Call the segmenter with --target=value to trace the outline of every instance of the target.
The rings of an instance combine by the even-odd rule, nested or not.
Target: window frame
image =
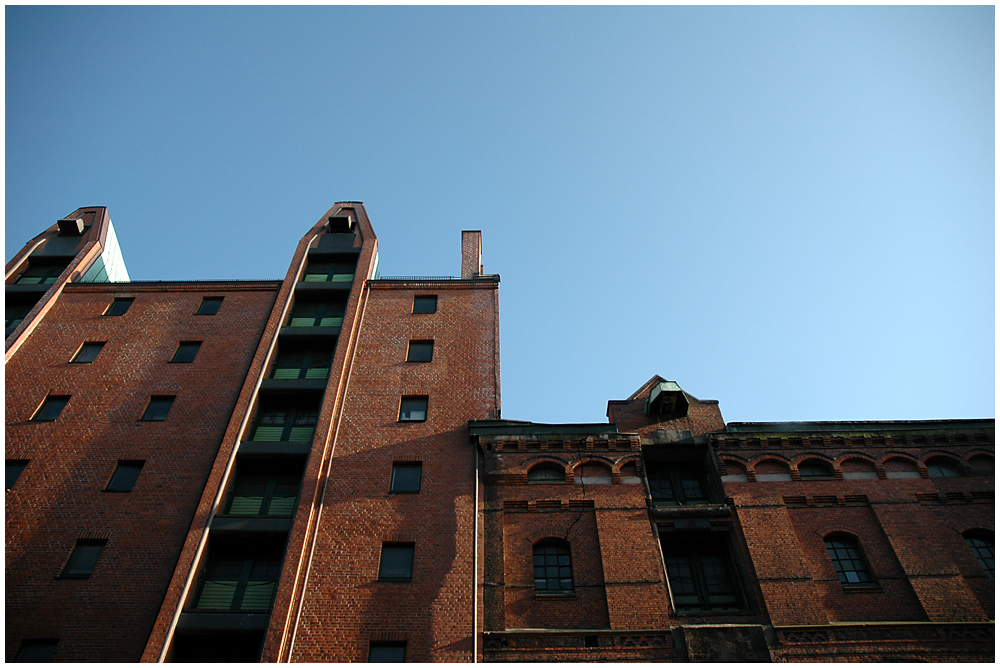
[[[994,538],[992,533],[987,530],[974,529],[964,532],[962,536],[966,544],[972,552],[973,556],[985,573],[987,578],[993,583],[995,580],[995,557]],[[972,541],[978,541],[984,544],[980,546],[974,545]],[[988,548],[989,554],[988,558],[982,552]]]
[[[799,473],[799,480],[835,480],[836,476],[833,466],[823,460],[816,458],[812,458],[799,463],[796,467]],[[803,467],[804,465],[809,473],[803,475]],[[816,474],[812,472],[822,470],[823,474]]]
[[[85,342],[81,344],[76,353],[70,361],[71,364],[89,364],[95,361],[106,344],[106,341],[96,341],[92,342]]]
[[[291,402],[268,403],[258,406],[254,416],[249,435],[249,441],[276,443],[310,443],[314,440],[319,417],[319,405],[297,405]],[[279,439],[269,439],[257,438],[260,429],[270,427],[281,427],[282,431]],[[302,429],[306,427],[311,427],[310,436],[305,440],[290,440],[295,429]],[[273,421],[279,413],[284,413],[281,424],[275,424]],[[273,422],[265,422],[265,417]]]
[[[426,422],[429,417],[429,397],[426,395],[405,395],[400,398],[398,417],[397,423],[419,423]],[[416,411],[413,406],[415,402],[422,402],[423,410],[423,418],[412,418],[408,416]],[[412,407],[404,413],[404,404],[409,401]]]
[[[256,542],[243,540],[217,542],[210,545],[204,564],[200,571],[195,596],[191,599],[190,610],[198,612],[235,613],[258,613],[271,611],[281,573],[282,561],[282,552],[273,541]],[[268,587],[266,605],[247,605],[247,593],[256,595],[251,601],[263,599],[264,587]],[[232,587],[232,596],[227,605],[209,605],[214,600],[222,601],[217,595],[225,596],[228,587]],[[208,593],[215,598],[205,601],[206,590],[211,585],[218,585],[217,591]],[[255,592],[251,587],[258,588]],[[227,569],[233,572],[227,574]]]
[[[130,493],[137,482],[145,463],[145,460],[119,460],[103,491],[113,493]]]
[[[59,579],[87,579],[92,576],[107,544],[107,539],[78,539],[59,575]]]
[[[677,462],[655,462],[647,464],[645,468],[646,478],[649,489],[650,497],[654,505],[669,506],[702,506],[711,504],[712,496],[706,473],[703,466],[696,462],[684,461]],[[685,487],[685,482],[696,482],[702,497],[689,499]],[[670,493],[669,498],[663,494],[663,482],[665,482]]]
[[[245,460],[238,462],[233,482],[228,491],[222,515],[229,517],[290,518],[294,516],[296,509],[302,482],[302,468],[299,462],[275,462],[271,460]],[[237,511],[233,512],[233,504],[249,507],[258,496],[251,487],[263,485],[263,489],[259,495],[259,504],[254,513]]]
[[[858,538],[854,535],[836,531],[823,537],[827,557],[836,575],[839,582],[845,590],[856,589],[868,589],[881,588]],[[834,550],[844,550],[847,554],[843,556],[838,556],[833,553]],[[851,582],[848,573],[853,573],[859,579],[855,582]],[[851,566],[850,570],[843,567],[845,563]],[[863,580],[859,574],[863,574],[869,580]],[[833,542],[841,544],[831,546]],[[851,555],[852,550],[856,556]],[[863,570],[858,570],[859,566]]]
[[[394,494],[416,494],[420,493],[422,484],[422,462],[418,461],[393,461],[390,479],[389,493]],[[397,471],[404,469],[416,469],[416,484],[415,488],[397,488]]]
[[[30,260],[28,265],[18,276],[15,282],[16,285],[51,285],[55,283],[59,277],[68,267],[68,263],[64,264],[60,263],[32,263]],[[40,280],[32,282],[24,281],[25,278],[36,278]]]
[[[412,314],[433,314],[437,312],[438,300],[438,294],[430,294],[428,295],[414,295],[412,310]],[[418,309],[418,300],[423,300],[419,302],[422,306]]]
[[[169,363],[174,364],[189,364],[194,362],[199,352],[203,341],[180,341],[176,350]],[[181,356],[182,350],[186,352],[183,359],[177,359]],[[193,349],[193,353],[190,353],[190,359],[186,359],[188,352]]]
[[[270,369],[268,380],[328,380],[332,365],[335,351],[331,349],[319,348],[279,348]],[[326,366],[313,366],[316,360],[325,361]],[[302,359],[299,361],[294,361],[297,357]],[[318,371],[325,372],[321,376]],[[296,372],[293,378],[291,372]],[[275,375],[281,372],[281,376]]]
[[[212,316],[217,315],[225,298],[224,296],[204,296],[199,306],[193,315],[208,316]]]
[[[426,340],[410,340],[408,344],[406,363],[429,363],[433,361],[434,345],[434,340],[428,339]],[[427,359],[423,359],[424,355]]]
[[[52,422],[58,419],[67,406],[72,395],[47,395],[29,421],[34,422]],[[59,403],[61,401],[61,405],[56,409],[52,407]],[[55,415],[47,417],[54,409]]]
[[[135,300],[135,297],[115,297],[106,309],[102,315],[106,317],[116,317],[123,316],[128,313]]]
[[[353,283],[356,274],[357,262],[338,260],[309,260],[304,270],[301,281],[307,283]],[[341,270],[351,268],[350,273]],[[326,267],[325,272],[319,269]],[[309,277],[322,277],[318,279]]]
[[[934,457],[924,463],[929,478],[957,478],[964,477],[964,473],[960,465],[952,460],[945,457]]]
[[[572,555],[571,546],[567,541],[553,538],[547,538],[538,541],[532,545],[532,578],[535,597],[566,597],[575,596],[575,579],[573,575]],[[552,576],[549,572],[552,567],[558,571]],[[548,587],[552,581],[556,583],[556,587]],[[539,589],[539,582],[544,582],[545,586]],[[568,579],[569,587],[563,585]]]
[[[532,466],[526,473],[526,482],[530,484],[557,484],[566,482],[566,473],[565,468],[551,462],[542,462]],[[552,472],[554,476],[549,477],[544,474]]]
[[[338,301],[328,301],[296,300],[292,305],[286,325],[288,327],[342,327],[346,312],[346,302]],[[313,314],[308,311],[315,311]]]
[[[387,541],[383,541],[381,546],[377,580],[380,582],[411,582],[413,579],[415,560],[415,543],[411,542]],[[407,575],[395,575],[385,572],[386,564],[387,551],[396,551],[405,558],[405,554],[408,553]],[[391,564],[388,568],[396,568],[397,564]]]
[[[150,399],[139,421],[142,422],[162,422],[166,420],[175,402],[176,395],[151,395]],[[159,417],[161,409],[163,417]],[[158,407],[154,410],[154,404]]]
[[[660,538],[663,551],[664,569],[670,590],[671,604],[675,612],[682,614],[747,610],[747,603],[728,532],[723,535],[712,535],[708,532],[698,535],[695,531],[690,535],[683,531],[662,533]],[[687,565],[689,574],[677,573],[677,565]],[[720,584],[728,586],[729,592],[712,592]],[[685,583],[685,579],[690,580],[690,587]],[[717,599],[729,599],[712,601],[713,596]]]

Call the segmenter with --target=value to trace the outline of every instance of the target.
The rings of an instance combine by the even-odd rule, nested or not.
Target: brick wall
[[[31,460],[14,487],[6,492],[6,660],[13,660],[23,639],[59,638],[54,661],[138,661],[178,555],[278,284],[70,284],[6,366],[6,458]],[[78,537],[108,540],[94,571],[88,579],[58,579]],[[144,466],[131,493],[103,492],[119,460],[144,460]],[[71,395],[68,404],[54,422],[35,423],[29,420],[47,394]],[[139,421],[152,394],[177,396],[164,422]],[[203,341],[193,364],[169,364],[180,340]],[[96,360],[87,365],[69,362],[84,341],[107,341]],[[125,316],[107,317],[102,315],[115,295],[136,298]],[[215,316],[194,316],[204,295],[224,296],[223,306]]]

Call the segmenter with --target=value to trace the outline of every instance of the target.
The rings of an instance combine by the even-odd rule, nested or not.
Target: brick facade
[[[498,276],[482,273],[480,232],[462,231],[460,278],[377,277],[378,239],[361,203],[340,201],[300,239],[283,281],[107,283],[95,268],[117,248],[106,208],[81,208],[34,239],[7,264],[6,415],[6,491],[6,660],[42,655],[60,661],[515,661],[992,661],[993,657],[994,420],[812,423],[725,423],[717,401],[695,398],[657,375],[624,400],[608,401],[608,423],[547,425],[500,418]],[[114,491],[117,467],[136,473],[130,491]],[[104,315],[116,297],[132,300],[124,315]],[[200,314],[205,297],[223,299],[216,314]]]

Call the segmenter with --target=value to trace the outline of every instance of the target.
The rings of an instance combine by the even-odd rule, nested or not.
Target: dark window
[[[663,505],[696,505],[709,503],[705,480],[701,467],[693,464],[685,464],[679,463],[667,466],[661,465],[648,467],[647,474],[651,496],[654,502]]]
[[[282,543],[265,540],[235,540],[226,542],[220,541],[212,544],[200,582],[194,606],[196,610],[209,611],[253,612],[269,610],[280,573]]]
[[[428,341],[410,341],[407,356],[407,362],[432,362],[434,341],[430,340]]]
[[[565,482],[566,478],[565,471],[552,465],[538,465],[529,470],[527,474],[527,481],[530,483],[542,483]]]
[[[152,396],[148,405],[141,418],[144,421],[165,421],[175,398],[174,396]]]
[[[308,442],[312,441],[318,418],[317,408],[311,407],[280,405],[264,405],[258,412],[254,425],[251,440],[256,441],[277,442],[281,441],[298,442]]]
[[[196,313],[198,315],[215,315],[219,310],[223,301],[224,297],[204,297]]]
[[[40,422],[45,421],[53,421],[57,419],[68,402],[71,396],[48,396],[32,419],[32,421]]]
[[[385,581],[408,581],[412,579],[414,552],[414,543],[383,543],[379,568],[378,579]]]
[[[328,262],[310,261],[307,266],[306,270],[303,277],[303,282],[352,282],[354,278],[355,266],[356,262]]]
[[[58,264],[56,265],[31,265],[17,278],[16,284],[25,285],[53,284],[68,265],[64,264]]]
[[[827,538],[825,542],[827,550],[840,582],[846,586],[859,585],[872,585],[874,581],[869,571],[863,555],[857,542],[853,537],[843,535]]]
[[[174,355],[170,361],[172,363],[189,363],[193,362],[200,348],[202,342],[198,341],[181,341]]]
[[[663,541],[664,558],[674,603],[677,610],[739,609],[743,606],[728,548],[724,540],[686,537],[673,533]]]
[[[372,642],[369,649],[368,660],[369,663],[383,662],[406,662],[406,641],[401,642]]]
[[[6,460],[6,489],[11,489],[17,481],[19,477],[28,464],[30,460]]]
[[[26,640],[22,642],[21,647],[16,658],[16,662],[50,662],[57,645],[57,640],[53,639],[51,640]]]
[[[400,404],[399,422],[418,422],[427,420],[428,397],[402,397]]]
[[[60,576],[64,578],[89,578],[93,572],[106,543],[104,540],[78,540],[74,549]]]
[[[994,541],[993,536],[981,531],[972,531],[965,534],[965,541],[982,567],[985,571],[990,580],[994,580]]]
[[[800,479],[813,479],[834,478],[834,470],[827,464],[819,460],[809,460],[798,465]]]
[[[125,314],[134,301],[134,298],[115,298],[103,315],[108,316],[120,316]]]
[[[73,363],[89,363],[93,362],[101,351],[105,344],[105,342],[91,342],[89,343],[84,343],[71,361]]]
[[[288,326],[293,327],[342,327],[346,304],[342,302],[296,302],[293,306]]]
[[[566,594],[573,593],[574,589],[570,549],[566,543],[559,541],[543,541],[533,546],[533,561],[534,583],[536,593],[551,594]]]
[[[437,295],[418,295],[414,297],[413,309],[413,313],[435,313],[437,305]]]
[[[390,488],[390,492],[399,493],[415,493],[420,491],[422,468],[422,462],[395,462],[392,466],[392,470]]]
[[[128,492],[132,490],[139,476],[144,463],[143,461],[121,461],[117,465],[107,486],[105,491],[116,492]]]
[[[949,460],[940,458],[929,461],[926,465],[929,477],[935,478],[948,477],[961,477],[962,473],[958,466]]]
[[[333,350],[300,350],[283,348],[279,351],[272,369],[271,378],[276,380],[299,379],[315,379],[319,380],[328,378],[333,354]]]
[[[14,329],[21,324],[34,305],[33,303],[18,302],[6,304],[5,312],[5,329],[8,335]]]
[[[239,462],[235,480],[226,505],[225,514],[232,516],[251,516],[290,517],[293,513],[301,479],[301,465],[297,464],[250,460]]]

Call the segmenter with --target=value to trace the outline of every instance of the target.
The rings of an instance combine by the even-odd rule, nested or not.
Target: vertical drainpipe
[[[479,478],[479,447],[477,442],[474,448],[474,503],[473,510],[474,514],[473,531],[473,612],[472,620],[473,634],[472,662],[477,664],[478,652],[478,535],[479,519],[478,510],[479,498],[478,494]]]

